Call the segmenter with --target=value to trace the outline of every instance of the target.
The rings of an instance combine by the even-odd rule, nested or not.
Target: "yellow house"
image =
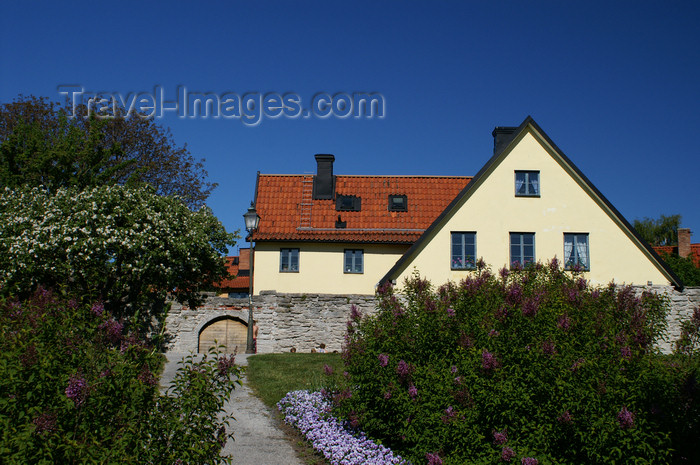
[[[258,175],[254,200],[261,221],[252,238],[255,243],[254,292],[345,294],[373,294],[377,283],[389,281],[400,284],[416,270],[434,283],[460,280],[470,273],[479,257],[494,268],[557,258],[568,268],[579,267],[593,284],[620,283],[682,286],[681,282],[653,250],[529,116],[519,127],[499,127],[494,130],[494,155],[476,176],[342,176],[333,174],[334,155],[316,155],[317,171],[315,175]]]
[[[495,268],[538,261],[544,262],[555,257],[568,269],[579,268],[594,286],[611,282],[641,285],[673,285],[680,288],[682,283],[649,245],[638,236],[633,228],[529,116],[519,127],[499,127],[494,130],[494,155],[472,180],[381,280],[400,283],[415,270],[435,283],[460,280],[470,273],[479,257]]]

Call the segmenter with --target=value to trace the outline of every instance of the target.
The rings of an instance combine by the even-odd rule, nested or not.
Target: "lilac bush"
[[[330,415],[331,405],[324,397],[321,392],[294,391],[287,394],[278,404],[279,410],[283,413],[285,422],[299,429],[311,443],[313,447],[327,458],[332,465],[375,465],[408,464],[402,458],[393,454],[391,450],[369,439],[362,432],[352,432],[351,429]]]
[[[458,283],[448,283],[436,288],[417,274],[405,282],[400,298],[390,284],[378,288],[378,311],[372,315],[354,315],[349,324],[342,356],[347,374],[341,379],[333,403],[333,416],[351,421],[369,435],[413,463],[561,465],[625,463],[668,464],[700,463],[700,453],[694,446],[700,434],[700,365],[697,354],[700,344],[700,309],[684,324],[682,337],[674,356],[661,355],[652,342],[664,332],[667,308],[664,298],[650,292],[636,293],[632,287],[612,285],[593,289],[581,271],[564,271],[556,259],[545,266],[539,263],[503,270],[495,275],[480,261],[476,271]]]

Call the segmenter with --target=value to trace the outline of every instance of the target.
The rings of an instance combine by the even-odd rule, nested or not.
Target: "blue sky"
[[[242,215],[253,197],[256,173],[314,173],[316,153],[334,153],[336,174],[474,175],[492,154],[492,128],[519,124],[530,114],[554,141],[630,222],[638,218],[680,213],[685,227],[693,229],[693,242],[700,242],[700,213],[698,187],[700,149],[694,140],[700,131],[700,2],[397,2],[309,2],[14,2],[0,6],[0,102],[12,101],[18,94],[35,94],[59,100],[58,85],[77,84],[88,90],[113,93],[150,92],[160,85],[168,99],[176,98],[178,85],[192,91],[221,93],[297,93],[306,107],[318,92],[377,92],[385,96],[385,118],[263,118],[258,126],[247,126],[237,119],[181,118],[170,112],[158,122],[171,129],[177,144],[186,144],[196,158],[205,158],[210,180],[220,183],[208,203],[229,230],[243,229]]]

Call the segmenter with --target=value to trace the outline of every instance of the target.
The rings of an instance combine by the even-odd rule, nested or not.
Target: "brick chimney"
[[[518,128],[516,127],[502,127],[498,126],[493,130],[492,135],[494,138],[494,154],[499,153],[506,145],[506,144],[511,138],[513,134]]]
[[[678,236],[678,255],[683,258],[685,258],[689,256],[691,252],[691,232],[689,228],[678,228],[677,232]]]
[[[250,270],[250,249],[248,248],[240,248],[239,251],[239,270]]]
[[[335,178],[333,174],[333,164],[335,157],[331,154],[316,154],[315,158],[317,162],[317,173],[314,177],[313,184],[313,199],[333,199],[335,188]]]

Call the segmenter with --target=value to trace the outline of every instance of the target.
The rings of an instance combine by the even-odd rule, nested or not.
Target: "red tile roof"
[[[678,254],[678,246],[653,246],[654,250],[663,257],[663,254]],[[700,242],[695,244],[690,244],[691,249],[690,256],[693,260],[696,266],[700,267]]]
[[[235,257],[229,256],[225,257],[227,270],[231,275],[235,276],[235,278],[225,279],[214,285],[215,288],[224,289],[238,289],[248,291],[249,287],[249,276],[237,276],[239,272],[239,265],[238,261],[233,261]]]
[[[255,241],[285,240],[292,241],[316,241],[394,243],[412,244],[468,183],[472,177],[404,176],[347,176],[339,175],[335,177],[335,192],[339,195],[361,196],[361,211],[336,211],[336,200],[312,200],[313,175],[266,175],[260,174],[256,194],[256,208],[260,218],[259,226],[253,237]],[[389,195],[407,195],[407,212],[393,212],[388,210]],[[335,228],[339,216],[346,225],[345,229]]]

